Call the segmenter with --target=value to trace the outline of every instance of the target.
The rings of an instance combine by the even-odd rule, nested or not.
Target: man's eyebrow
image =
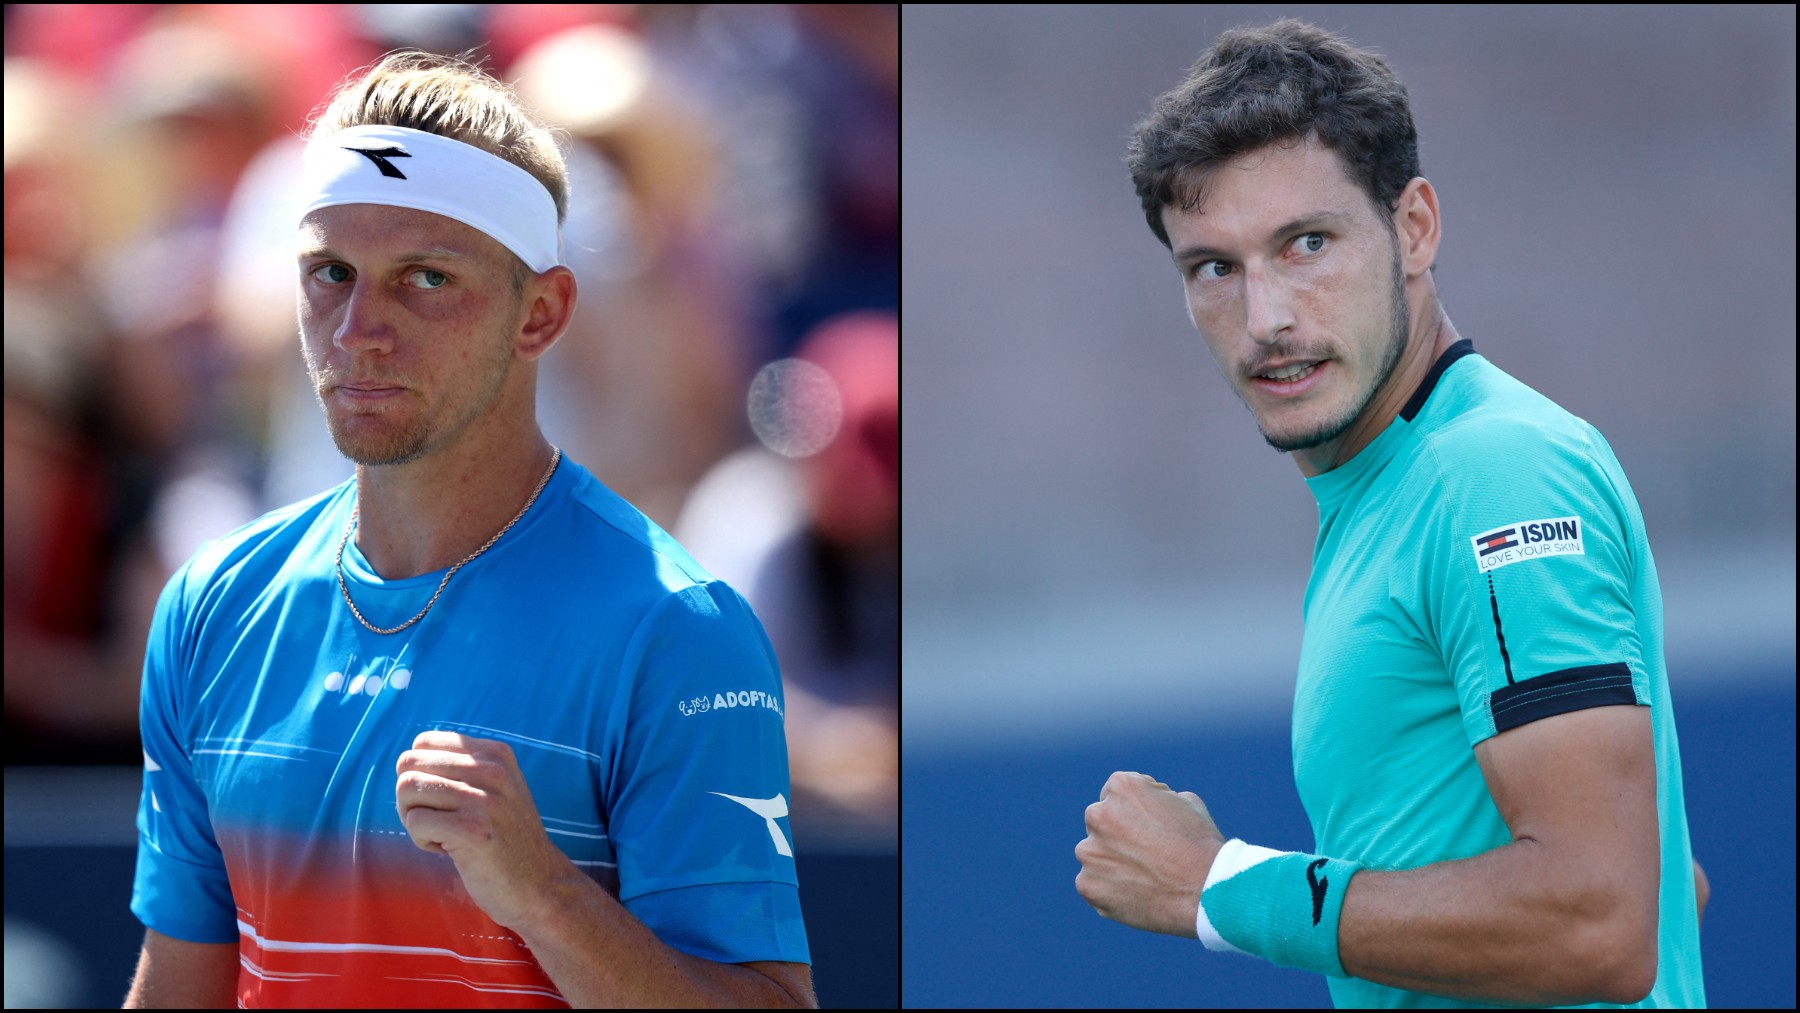
[[[436,246],[400,254],[393,259],[397,263],[408,263],[439,259],[460,260],[469,260],[474,259],[470,253],[446,246]],[[342,255],[327,246],[321,245],[303,247],[296,256],[301,259],[319,257],[329,259],[343,259]]]
[[[1335,209],[1308,214],[1285,223],[1270,233],[1271,243],[1295,234],[1314,230],[1321,226],[1340,226],[1353,217],[1349,212]],[[1184,246],[1173,254],[1176,262],[1185,262],[1204,257],[1209,259],[1229,256],[1225,251],[1201,245]]]

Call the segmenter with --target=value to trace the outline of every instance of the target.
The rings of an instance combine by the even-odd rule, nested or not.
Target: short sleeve
[[[238,938],[235,909],[223,858],[212,829],[207,801],[193,771],[188,735],[184,734],[183,704],[190,689],[187,680],[189,654],[186,647],[188,565],[171,577],[158,601],[148,640],[140,703],[140,722],[145,760],[144,785],[137,818],[139,840],[131,910],[145,926],[172,938],[201,943],[235,942]]]
[[[1466,735],[1471,746],[1508,729],[1565,712],[1600,706],[1648,702],[1647,677],[1633,594],[1639,566],[1632,547],[1641,541],[1641,518],[1590,436],[1545,432],[1521,424],[1485,427],[1479,434],[1433,444],[1444,509],[1431,511],[1425,578],[1435,636],[1455,684]]]
[[[608,831],[618,862],[621,902],[668,945],[720,962],[767,960],[810,962],[799,905],[788,809],[789,785],[782,692],[775,658],[764,631],[745,601],[727,585],[713,580],[669,595],[652,610],[633,637],[625,656],[630,693],[621,695],[626,731],[612,782],[607,788]]]

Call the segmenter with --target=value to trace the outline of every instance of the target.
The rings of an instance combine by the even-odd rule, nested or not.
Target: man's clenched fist
[[[472,899],[494,922],[516,931],[546,902],[558,880],[578,872],[548,837],[511,748],[502,742],[445,731],[428,731],[420,734],[398,760],[397,809],[410,838],[422,849],[450,855]]]
[[[1114,772],[1104,784],[1099,801],[1087,806],[1085,819],[1088,836],[1074,848],[1082,867],[1075,884],[1082,897],[1105,917],[1136,928],[1192,938],[1196,936],[1196,918],[1201,891],[1212,862],[1224,840],[1200,798],[1192,792],[1175,793],[1167,785],[1137,772]]]

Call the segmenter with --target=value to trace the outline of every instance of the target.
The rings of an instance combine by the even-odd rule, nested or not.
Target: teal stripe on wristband
[[[1347,977],[1338,956],[1338,928],[1344,896],[1352,876],[1361,866],[1354,862],[1298,853],[1282,853],[1204,888],[1201,901],[1206,916],[1221,938],[1235,947],[1280,965],[1299,968],[1338,977]]]

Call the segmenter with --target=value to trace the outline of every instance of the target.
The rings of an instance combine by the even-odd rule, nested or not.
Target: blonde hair
[[[469,144],[522,168],[544,185],[554,199],[559,225],[566,219],[569,192],[568,169],[552,131],[529,111],[511,88],[468,59],[471,54],[446,56],[411,50],[390,52],[365,72],[355,72],[334,92],[307,132],[308,139],[355,126],[375,125],[403,127],[429,132]]]

